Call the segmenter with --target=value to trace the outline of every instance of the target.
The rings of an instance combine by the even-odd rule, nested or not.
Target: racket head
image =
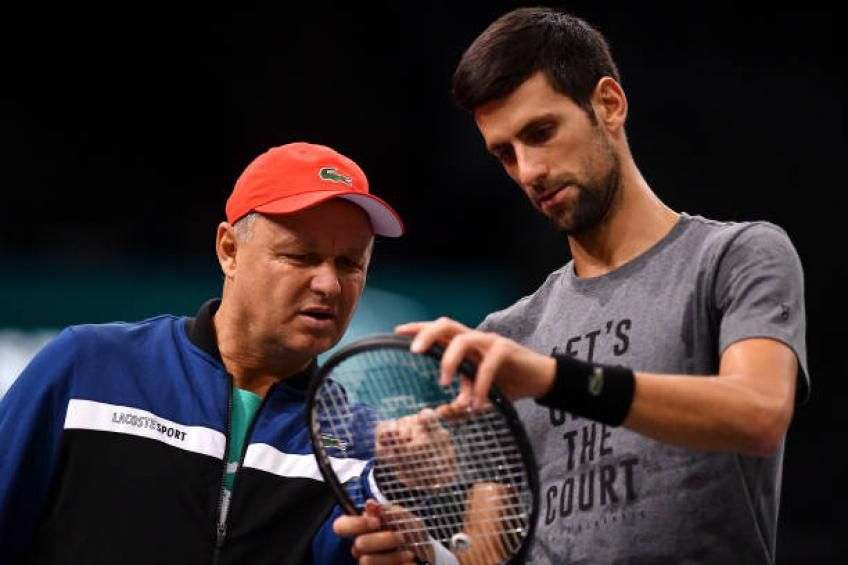
[[[369,492],[379,492],[383,505],[408,510],[411,516],[398,512],[395,523],[390,515],[389,526],[401,530],[419,522],[429,539],[437,541],[450,550],[461,553],[474,546],[474,539],[496,538],[497,549],[488,548],[485,560],[465,562],[497,563],[510,561],[523,553],[534,530],[539,507],[537,466],[526,433],[511,403],[493,386],[489,393],[489,408],[458,417],[443,418],[441,410],[458,396],[460,377],[474,380],[475,366],[464,360],[449,387],[438,385],[443,347],[435,346],[423,354],[410,353],[411,337],[392,334],[380,334],[354,341],[337,351],[322,366],[311,383],[307,398],[308,429],[320,471],[347,514],[360,515]],[[399,446],[404,457],[393,457],[392,436],[384,431],[401,419],[422,418],[425,413],[428,423],[435,413],[433,441],[410,450],[405,443]],[[421,539],[420,532],[404,532],[404,539]],[[390,449],[377,450],[379,436],[381,446],[389,445]]]

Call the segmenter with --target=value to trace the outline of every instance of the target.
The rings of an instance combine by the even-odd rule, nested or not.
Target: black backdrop
[[[328,144],[355,158],[369,174],[373,190],[393,203],[406,221],[408,233],[402,240],[380,242],[378,264],[424,268],[498,268],[511,277],[516,297],[529,292],[568,257],[564,240],[536,213],[485,152],[470,117],[453,106],[449,92],[450,75],[463,49],[490,21],[517,3],[487,2],[484,7],[449,2],[352,4],[313,2],[307,6],[246,9],[219,8],[69,7],[8,11],[0,24],[3,56],[3,165],[0,258],[8,265],[21,260],[80,265],[164,259],[213,267],[212,237],[234,179],[249,160],[270,146],[301,139]],[[843,33],[835,13],[810,3],[783,8],[712,2],[696,6],[632,3],[615,7],[587,1],[560,4],[598,26],[609,37],[630,103],[628,134],[636,160],[655,192],[674,209],[725,219],[767,219],[782,225],[794,240],[806,269],[809,360],[814,399],[796,412],[787,450],[778,556],[781,563],[819,563],[846,548],[834,534],[846,528],[836,501],[846,503],[846,470],[833,435],[846,424],[846,361],[836,353],[845,342],[846,239],[836,225],[844,182],[839,172],[846,159],[845,74],[836,49]]]

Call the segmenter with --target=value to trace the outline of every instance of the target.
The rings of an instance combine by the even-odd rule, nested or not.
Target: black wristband
[[[539,404],[552,408],[564,410],[578,416],[585,417],[608,425],[617,426],[623,422],[629,411],[635,391],[635,376],[633,371],[627,367],[595,364],[582,361],[570,356],[555,355],[556,365],[556,373],[553,386],[545,396],[537,400]]]

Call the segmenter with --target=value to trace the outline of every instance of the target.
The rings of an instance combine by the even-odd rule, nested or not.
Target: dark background
[[[8,11],[1,22],[3,167],[0,233],[0,327],[37,328],[154,314],[171,308],[187,313],[220,287],[213,251],[214,230],[234,181],[247,162],[270,146],[298,140],[328,144],[356,159],[369,175],[373,191],[390,201],[405,219],[407,236],[379,242],[370,283],[418,296],[435,315],[447,313],[475,325],[486,311],[500,308],[539,286],[545,275],[568,259],[567,243],[534,210],[484,150],[471,118],[452,105],[449,80],[462,51],[490,21],[518,3],[488,2],[483,5],[310,2],[307,6],[247,9],[61,8]],[[846,553],[845,534],[846,470],[836,436],[846,425],[848,362],[837,351],[845,345],[846,237],[838,228],[845,184],[842,172],[846,159],[845,73],[838,46],[845,32],[835,12],[808,2],[788,7],[709,2],[697,6],[576,2],[559,4],[593,23],[609,38],[631,106],[627,132],[638,165],[656,193],[674,209],[721,219],[767,219],[786,228],[805,266],[812,401],[797,410],[786,450],[778,563],[823,563]],[[476,310],[461,306],[477,297]]]

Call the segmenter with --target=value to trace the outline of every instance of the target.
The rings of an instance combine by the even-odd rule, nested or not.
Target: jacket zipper
[[[227,392],[227,406],[225,448],[223,467],[223,471],[220,486],[216,514],[217,525],[216,530],[216,549],[213,563],[217,564],[219,559],[220,551],[224,544],[226,535],[226,519],[223,515],[223,509],[225,493],[231,434],[231,424],[233,405],[233,385],[232,378],[228,377],[229,384]]]
[[[233,482],[232,489],[230,493],[230,502],[225,512],[223,508],[226,485],[226,477],[228,465],[230,437],[232,432],[231,425],[234,392],[232,378],[230,376],[230,385],[228,395],[227,436],[225,459],[217,511],[218,518],[216,540],[216,549],[214,563],[217,565],[221,550],[225,544],[229,520],[229,511],[231,506],[243,461],[258,417],[276,385],[271,386],[253,416],[246,432]]]

